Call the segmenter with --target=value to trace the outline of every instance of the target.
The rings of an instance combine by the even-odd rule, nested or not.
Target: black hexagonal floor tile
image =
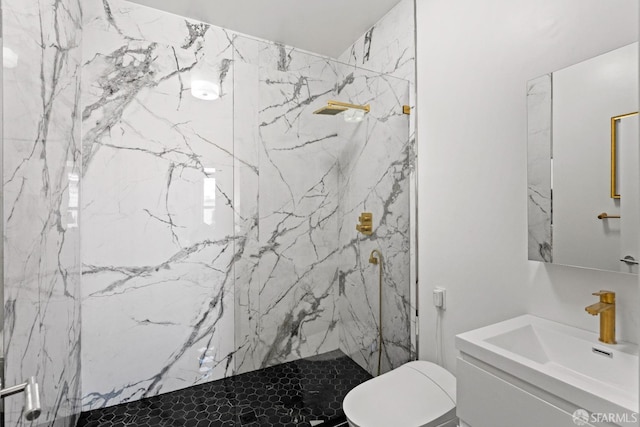
[[[371,378],[369,374],[341,351],[335,351],[321,355],[286,363],[129,403],[82,413],[77,427],[281,427],[310,427],[312,421],[325,421],[318,426],[328,427],[342,425],[345,419],[342,409],[342,402],[347,393],[357,385]]]

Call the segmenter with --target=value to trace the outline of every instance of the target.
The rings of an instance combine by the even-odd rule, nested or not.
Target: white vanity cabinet
[[[526,315],[461,334],[456,337],[456,345],[460,353],[457,363],[457,414],[463,427],[570,427],[581,426],[604,427],[638,427],[638,347],[634,344],[619,342],[615,346],[600,343],[596,334],[533,316]]]
[[[505,373],[463,354],[457,361],[457,414],[460,420],[469,427],[575,427],[573,413],[579,408],[528,384],[524,383]],[[593,426],[585,422],[582,426]]]

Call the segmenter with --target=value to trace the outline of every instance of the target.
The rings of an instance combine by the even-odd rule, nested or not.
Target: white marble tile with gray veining
[[[412,171],[413,157],[406,116],[401,115],[401,105],[409,101],[407,81],[353,69],[329,59],[118,0],[90,0],[84,12],[85,24],[83,99],[83,251],[83,401],[85,409],[116,404],[339,348],[340,318],[354,324],[345,338],[354,354],[360,352],[376,328],[367,317],[374,306],[357,300],[373,297],[369,288],[339,296],[342,283],[361,284],[370,270],[360,246],[383,248],[386,264],[385,318],[389,324],[385,353],[386,367],[398,365],[409,353],[408,253],[409,249],[407,175]],[[330,99],[376,103],[366,123],[347,129],[342,118],[311,114]],[[222,88],[219,101],[208,103],[190,96],[191,75],[206,72]],[[352,216],[362,208],[372,209],[382,222],[374,237],[364,240],[343,226],[354,226]],[[342,316],[338,299],[354,304],[353,312]],[[362,365],[371,367],[371,355],[361,357]],[[375,157],[367,161],[364,148]]]
[[[552,262],[552,205],[551,192],[552,138],[551,134],[552,114],[552,92],[551,75],[544,75],[527,83],[528,151],[528,250],[529,260]]]
[[[83,184],[86,197],[83,201],[83,343],[83,404],[85,409],[112,405],[217,379],[233,372],[234,336],[234,284],[233,261],[245,242],[235,232],[233,129],[232,50],[224,32],[180,20],[174,17],[165,23],[163,37],[174,40],[174,45],[146,39],[148,27],[140,26],[141,37],[133,35],[132,16],[147,16],[148,22],[156,22],[147,8],[123,6],[121,2],[93,2],[95,16],[90,15],[85,29],[83,99]],[[220,85],[220,99],[211,103],[191,96],[192,75],[203,72]]]
[[[354,67],[361,68],[410,81],[410,98],[408,104],[415,110],[415,39],[414,2],[410,0],[402,0],[380,20],[340,55],[338,60]],[[414,134],[414,113],[410,119],[410,126],[412,139]]]
[[[390,11],[341,55],[339,59],[355,68],[361,68],[403,79],[409,82],[409,98],[407,103],[411,109],[408,123],[411,146],[411,165],[409,169],[408,186],[402,190],[409,195],[409,212],[416,212],[415,165],[416,161],[415,148],[415,122],[416,112],[415,89],[415,41],[414,2],[410,0],[403,0]],[[414,216],[410,214],[410,230],[408,234],[411,265],[410,292],[410,300],[411,312],[415,312],[416,278],[415,258],[416,248],[415,228],[416,224]],[[416,353],[415,343],[416,317],[410,315],[412,355]]]
[[[239,119],[234,121],[235,190],[234,195],[236,206],[236,234],[244,238],[243,252],[238,251],[234,265],[235,271],[235,302],[236,322],[234,326],[236,339],[236,349],[235,360],[236,372],[246,372],[256,369],[257,362],[254,358],[254,349],[258,344],[259,338],[258,334],[260,315],[259,292],[260,288],[259,263],[260,259],[259,228],[259,180],[260,138],[257,126],[260,106],[257,95],[260,86],[258,61],[261,43],[242,37],[235,37],[234,42],[234,117]]]
[[[403,0],[340,56],[340,60],[348,64],[344,71],[344,75],[366,73],[365,69],[407,81],[407,94],[384,97],[392,78],[362,82],[354,81],[347,85],[348,95],[361,103],[370,102],[374,113],[380,107],[395,120],[395,124],[383,117],[373,131],[360,124],[361,129],[342,127],[340,134],[350,141],[366,141],[349,148],[343,155],[343,179],[348,182],[342,185],[341,206],[345,216],[341,230],[341,243],[346,246],[343,261],[350,260],[343,268],[340,287],[341,347],[363,366],[373,373],[377,370],[377,320],[378,316],[377,271],[367,260],[372,249],[382,249],[383,257],[391,260],[385,268],[385,290],[392,290],[383,296],[383,311],[390,310],[390,316],[383,314],[384,339],[395,342],[386,346],[382,365],[384,371],[410,359],[415,353],[415,317],[410,314],[414,312],[415,279],[412,258],[415,253],[415,224],[409,213],[415,210],[415,188],[412,184],[415,180],[415,63],[413,1]],[[378,214],[390,219],[396,228],[391,233],[381,229],[388,239],[364,238],[349,227],[362,210],[375,211],[377,203],[373,202],[369,188],[356,188],[368,182],[378,186],[377,195],[386,193],[395,200],[393,210],[387,204]],[[404,104],[411,105],[412,113],[404,122],[398,115]],[[401,142],[380,144],[387,136],[406,138]],[[379,182],[370,172],[382,170],[388,173]],[[375,159],[376,166],[363,167],[369,159]],[[385,135],[383,128],[390,127],[395,135]],[[393,188],[382,189],[395,180]],[[387,281],[395,283],[390,288]],[[393,218],[401,213],[402,218]]]
[[[378,323],[379,298],[378,267],[368,262],[371,251],[377,249],[382,253],[383,263],[382,327],[383,333],[383,351],[382,368],[385,372],[411,359],[410,330],[409,178],[413,166],[414,156],[409,135],[408,118],[402,112],[402,105],[408,101],[409,85],[407,81],[361,70],[347,70],[342,96],[354,103],[371,104],[371,111],[361,123],[356,125],[345,123],[339,128],[339,134],[345,141],[345,147],[341,156],[340,177],[340,206],[342,219],[340,226],[341,259],[339,293],[341,348],[374,375],[377,369]],[[360,212],[372,212],[374,234],[366,237],[354,230]]]
[[[295,51],[281,45],[260,43],[258,47],[258,133],[260,178],[258,192],[259,264],[251,283],[257,284],[253,291],[254,301],[260,307],[253,310],[258,316],[251,353],[251,363],[240,370],[263,367],[337,348],[334,301],[337,228],[337,172],[335,120],[311,114],[329,99],[334,91],[336,72],[334,63],[327,59]]]
[[[4,298],[4,348],[6,383],[12,385],[21,383],[30,376],[35,376],[41,391],[42,413],[37,422],[42,425],[73,426],[79,412],[80,378],[80,238],[79,230],[80,120],[81,8],[78,0],[8,1],[2,3],[3,45],[17,55],[17,66],[3,69],[3,132]],[[32,425],[23,418],[23,397],[19,395],[5,399],[5,424],[9,426]]]

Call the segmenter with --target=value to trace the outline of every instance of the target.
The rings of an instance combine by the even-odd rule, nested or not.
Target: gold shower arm
[[[370,112],[370,106],[369,104],[365,105],[359,105],[348,103],[332,100],[330,100],[327,102],[329,106],[345,107],[345,108],[362,110],[368,113]]]

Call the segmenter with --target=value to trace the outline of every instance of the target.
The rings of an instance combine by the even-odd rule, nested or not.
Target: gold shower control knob
[[[373,227],[372,223],[373,221],[372,217],[372,213],[368,212],[365,212],[360,215],[359,220],[359,224],[355,226],[357,231],[365,235],[371,235],[372,233]]]
[[[372,221],[372,213],[370,213],[364,212],[366,213],[362,213],[359,218],[360,223],[364,224],[367,223],[371,223]]]

